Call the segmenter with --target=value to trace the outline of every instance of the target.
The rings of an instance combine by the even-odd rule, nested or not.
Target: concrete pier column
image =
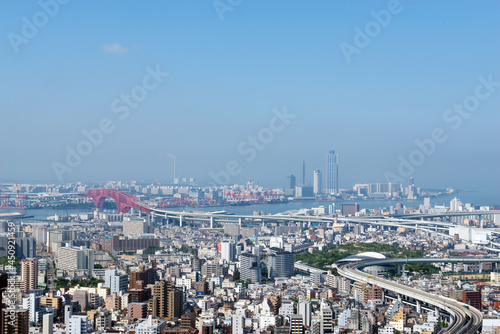
[[[213,229],[214,227],[214,218],[212,215],[210,218],[210,228]]]
[[[179,226],[182,227],[183,227],[183,217],[181,214],[179,217]]]

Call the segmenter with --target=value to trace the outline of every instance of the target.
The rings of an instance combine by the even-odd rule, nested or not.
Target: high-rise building
[[[287,176],[286,189],[294,189],[296,185],[296,177],[293,175],[289,175],[291,176]]]
[[[2,309],[3,325],[2,334],[27,334],[29,331],[29,311],[25,309],[11,308]]]
[[[8,275],[6,272],[2,271],[0,271],[0,305],[3,305],[3,294],[6,289],[8,285]],[[3,314],[0,310],[0,329],[4,330],[3,329]]]
[[[303,176],[302,183],[304,186],[306,183],[306,176],[305,161],[303,161],[302,172],[303,175],[301,176]]]
[[[316,196],[317,195],[322,193],[322,186],[321,173],[319,169],[318,169],[313,172],[313,192]]]
[[[261,279],[260,258],[250,253],[242,253],[240,256],[240,279],[244,281],[250,280],[253,283],[259,283]]]
[[[90,277],[94,268],[94,250],[82,246],[80,247],[61,247],[57,252],[57,265],[58,269],[70,271],[83,270],[87,273]]]
[[[109,288],[110,288],[110,294],[124,292],[127,290],[128,286],[128,278],[129,278],[127,274],[119,274],[117,270],[115,269],[107,269],[105,272],[105,280],[104,287]]]
[[[53,314],[51,313],[47,313],[43,315],[43,334],[53,334]]]
[[[339,191],[338,176],[339,154],[332,150],[326,154],[326,165],[325,172],[326,170],[325,186],[325,190],[327,194],[338,194]]]
[[[21,261],[21,283],[23,292],[28,293],[29,290],[38,288],[38,261],[35,259],[26,259]]]
[[[298,310],[297,314],[301,315],[303,319],[304,323],[304,326],[310,327],[311,325],[312,314],[311,303],[310,301],[300,301],[298,305]]]
[[[27,309],[28,310],[29,318],[30,323],[41,323],[43,314],[40,301],[40,296],[38,296],[34,293],[31,293],[25,297],[22,298],[22,305],[23,309]]]
[[[453,211],[460,211],[462,206],[462,202],[456,197],[454,197],[450,202],[450,210]]]
[[[323,322],[323,326],[322,326],[325,333],[329,333],[334,331],[334,326],[333,322],[334,316],[333,311],[329,305],[323,302],[322,302],[320,307],[320,311]]]
[[[57,244],[62,242],[62,233],[61,231],[51,230],[47,230],[47,239],[46,237],[47,243],[47,247],[49,252],[55,252],[57,249]]]
[[[236,314],[231,316],[231,320],[232,334],[242,334],[244,333],[244,329],[245,319],[242,315]]]
[[[36,256],[36,239],[32,237],[23,237],[19,238],[16,238],[15,241],[16,245],[15,250],[16,256],[20,259],[31,258],[35,258]]]
[[[150,268],[146,269],[142,267],[137,271],[133,271],[129,272],[129,289],[145,289],[147,285],[152,284],[157,280],[157,274],[155,268]]]
[[[153,295],[149,302],[149,316],[171,319],[172,318],[180,318],[183,311],[183,292],[172,282],[162,280],[155,283],[153,290]]]
[[[290,326],[290,334],[302,334],[304,331],[304,322],[302,317],[303,316],[294,314],[289,316]]]
[[[231,262],[235,260],[236,250],[236,246],[233,240],[223,240],[221,243],[221,260],[225,260],[227,262]]]
[[[289,277],[293,276],[294,272],[294,254],[290,252],[285,251],[279,248],[270,248],[268,258],[268,275],[271,280],[277,277]]]

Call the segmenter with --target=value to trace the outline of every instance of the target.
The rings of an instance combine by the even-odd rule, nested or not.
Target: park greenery
[[[59,278],[54,281],[57,289],[59,289],[65,287],[70,287],[79,285],[81,287],[97,287],[98,283],[102,283],[105,281],[92,277],[88,279],[81,278],[83,279],[73,279]]]
[[[364,252],[377,252],[382,254],[389,258],[409,258],[422,257],[425,253],[422,251],[413,251],[400,247],[388,244],[370,243],[349,243],[351,244],[335,245],[331,246],[317,253],[311,253],[307,252],[295,255],[295,261],[301,261],[311,266],[325,270],[331,269],[331,265],[336,262],[349,256],[358,254]]]
[[[0,259],[0,265],[4,265],[5,266],[10,265],[15,267],[16,268],[18,267],[19,263],[19,259],[16,257],[15,257],[12,262],[12,258],[8,259],[10,258],[7,256],[2,256]]]

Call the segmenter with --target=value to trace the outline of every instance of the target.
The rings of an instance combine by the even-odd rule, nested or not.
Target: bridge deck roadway
[[[481,329],[483,317],[480,311],[470,306],[452,299],[436,295],[371,275],[359,270],[364,267],[375,265],[406,263],[439,262],[500,262],[500,258],[479,258],[462,257],[458,258],[445,258],[441,259],[425,258],[403,259],[390,259],[370,261],[366,261],[355,263],[342,264],[337,267],[339,274],[353,280],[374,284],[391,291],[437,307],[448,312],[452,315],[453,320],[449,327],[446,329],[445,333],[476,333]]]

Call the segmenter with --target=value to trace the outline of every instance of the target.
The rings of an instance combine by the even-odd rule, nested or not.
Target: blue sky
[[[499,86],[454,130],[443,118],[446,110],[474,94],[480,76],[500,82],[500,3],[496,1],[400,1],[398,14],[392,14],[390,22],[372,37],[369,44],[347,61],[340,47],[341,43],[354,44],[356,26],[363,31],[374,18],[371,13],[387,9],[391,1],[243,1],[224,13],[221,21],[212,1],[70,1],[38,28],[38,33],[15,48],[11,42],[13,34],[23,37],[23,16],[32,24],[44,1],[0,1],[0,103],[0,179],[4,181],[36,181],[59,182],[53,163],[65,164],[68,146],[74,149],[84,138],[82,131],[98,127],[101,120],[110,119],[115,127],[70,171],[62,173],[62,181],[123,179],[171,181],[173,172],[172,157],[177,158],[177,175],[211,182],[210,172],[225,170],[228,161],[237,161],[240,167],[230,182],[258,181],[265,186],[284,186],[286,174],[301,175],[302,160],[306,161],[308,182],[312,182],[312,170],[324,170],[326,151],[335,149],[340,155],[340,186],[349,187],[356,182],[384,182],[388,171],[398,174],[399,156],[408,158],[417,147],[414,141],[429,138],[434,129],[441,128],[447,137],[412,173],[419,187],[455,187],[469,189],[499,188]],[[112,102],[141,84],[149,69],[158,67],[169,74],[123,121],[111,108]],[[249,162],[238,151],[238,146],[268,127],[275,109],[285,108],[294,118]]]

